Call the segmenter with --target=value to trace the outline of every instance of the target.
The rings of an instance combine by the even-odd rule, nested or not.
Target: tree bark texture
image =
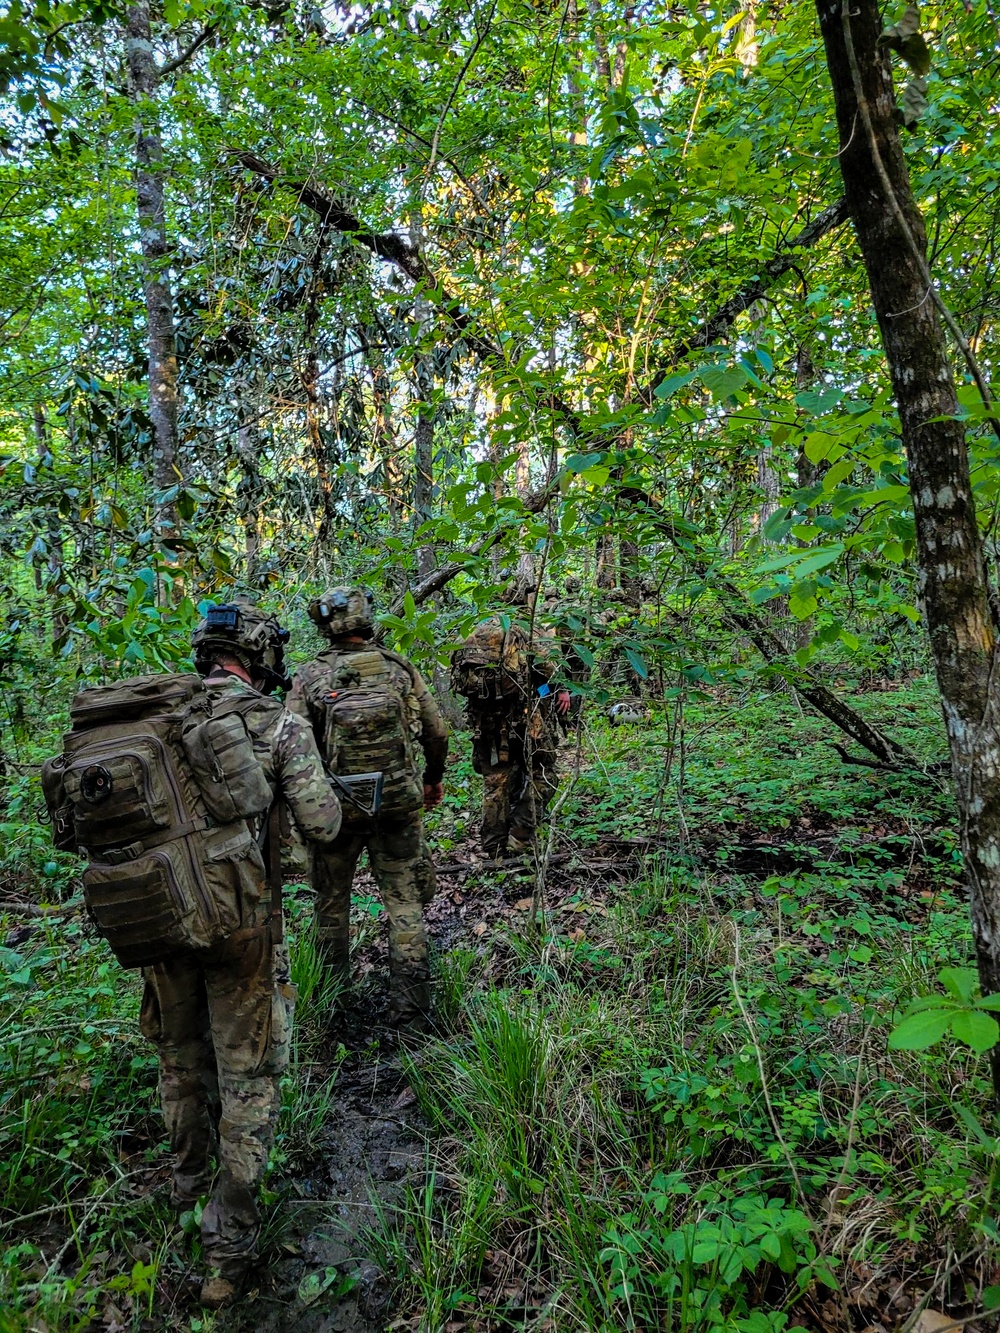
[[[153,428],[153,482],[158,491],[171,487],[178,481],[177,454],[179,398],[174,306],[168,270],[168,245],[165,214],[163,151],[153,105],[160,77],[152,46],[149,0],[136,0],[127,13],[126,48],[131,93],[137,112],[135,176],[147,319],[149,412]],[[175,534],[178,522],[175,505],[161,505],[156,522],[162,536]]]
[[[918,591],[931,644],[949,740],[979,972],[984,993],[1000,991],[1000,722],[994,678],[997,645],[971,483],[963,424],[953,419],[959,409],[945,337],[928,284],[925,228],[912,192],[898,128],[888,54],[877,45],[880,26],[877,0],[816,0],[835,102],[841,147],[839,157],[848,204],[867,271],[901,422],[917,533]],[[994,1058],[994,1080],[1000,1090],[1000,1067]]]

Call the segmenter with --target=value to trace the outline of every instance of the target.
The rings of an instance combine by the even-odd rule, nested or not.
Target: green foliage
[[[978,1053],[990,1051],[1000,1037],[1000,1027],[990,1011],[1000,1011],[1000,995],[977,996],[978,977],[974,969],[946,968],[937,975],[946,994],[921,996],[911,1001],[906,1014],[890,1035],[890,1046],[902,1050],[922,1050],[934,1045],[948,1033]]]

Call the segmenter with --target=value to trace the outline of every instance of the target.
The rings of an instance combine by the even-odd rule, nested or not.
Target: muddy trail
[[[248,1297],[216,1327],[229,1333],[339,1333],[343,1330],[371,1333],[410,1326],[393,1307],[393,1296],[372,1257],[367,1231],[376,1221],[376,1212],[402,1203],[407,1182],[418,1188],[423,1177],[428,1126],[422,1117],[407,1074],[408,1061],[420,1062],[421,1038],[400,1049],[398,1036],[387,1024],[387,952],[384,923],[361,920],[352,991],[330,1023],[314,1072],[323,1077],[336,1074],[330,1116],[318,1134],[308,1170],[287,1182],[276,1210],[277,1224]],[[484,949],[498,930],[525,925],[538,899],[538,865],[516,857],[499,866],[485,862],[474,839],[454,846],[438,866],[439,892],[425,912],[433,949],[438,955],[461,948]],[[664,844],[658,837],[622,838],[611,834],[585,849],[557,839],[547,862],[541,897],[553,929],[579,935],[589,913],[604,913],[617,885],[634,878]],[[714,852],[724,845],[730,870],[761,879],[790,863],[805,864],[831,856],[835,839],[849,832],[844,826],[819,827],[805,814],[773,842],[746,828],[720,829],[693,849],[695,861],[721,869]],[[890,846],[893,861],[920,860],[906,830],[882,827],[853,830],[854,838]],[[376,898],[376,886],[365,868],[354,886],[360,899]]]
[[[243,1301],[214,1326],[224,1333],[380,1333],[393,1321],[392,1294],[374,1262],[366,1230],[376,1222],[377,1211],[402,1203],[407,1182],[419,1186],[424,1170],[427,1127],[408,1081],[407,1062],[420,1060],[420,1037],[401,1049],[398,1034],[388,1026],[387,949],[383,924],[367,932],[362,922],[361,941],[355,953],[354,986],[331,1021],[312,1073],[320,1078],[336,1073],[331,1111],[316,1140],[308,1170],[284,1183],[258,1272]],[[463,947],[482,948],[498,925],[527,920],[538,880],[537,865],[516,857],[501,865],[487,864],[472,839],[454,848],[438,868],[439,892],[425,912],[433,950],[438,954]],[[552,915],[602,909],[603,885],[634,873],[644,848],[629,848],[626,854],[613,842],[583,854],[563,848],[551,856],[545,877],[545,906]],[[362,899],[377,892],[368,870],[361,870],[354,891]]]
[[[363,1002],[352,1005],[330,1027],[331,1054],[338,1047],[339,1066],[330,1116],[317,1138],[311,1168],[282,1191],[260,1269],[245,1299],[215,1327],[230,1333],[376,1333],[386,1327],[390,1295],[367,1251],[365,1228],[375,1223],[375,1198],[389,1207],[400,1199],[404,1180],[421,1172],[423,1159],[423,1128],[403,1068],[396,1040],[385,1024],[386,1005],[366,996]]]

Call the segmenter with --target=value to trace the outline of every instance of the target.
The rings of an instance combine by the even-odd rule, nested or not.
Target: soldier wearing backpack
[[[380,890],[389,924],[390,1018],[396,1025],[418,1027],[425,1021],[430,1001],[428,946],[422,910],[436,889],[433,865],[423,832],[422,811],[440,803],[448,742],[448,730],[422,678],[411,663],[374,642],[373,595],[364,588],[334,588],[310,604],[309,615],[331,646],[297,671],[287,706],[309,722],[331,772],[341,779],[360,774],[382,774],[381,806],[374,816],[344,800],[344,826],[335,844],[313,855],[318,936],[327,963],[347,984],[350,978],[350,893],[360,853],[367,848],[371,869]]]
[[[122,965],[145,969],[140,1028],[159,1050],[161,1100],[174,1160],[172,1203],[181,1211],[210,1193],[201,1226],[208,1271],[201,1292],[203,1305],[219,1309],[236,1299],[255,1256],[259,1223],[256,1192],[267,1162],[279,1105],[278,1077],[286,1065],[294,995],[283,936],[275,818],[269,817],[276,797],[286,802],[304,835],[317,843],[332,842],[340,828],[340,808],[308,729],[266,693],[283,681],[283,632],[275,620],[247,604],[212,608],[193,636],[199,675],[149,675],[82,692],[74,701],[63,753],[46,765],[42,775],[58,847],[77,850],[89,860],[83,878],[87,908]],[[271,885],[259,845],[266,824],[270,829]]]
[[[466,699],[468,717],[473,734],[473,768],[485,779],[480,843],[489,858],[501,859],[509,849],[520,852],[531,846],[547,806],[557,787],[556,757],[558,748],[557,717],[564,717],[570,708],[570,692],[549,685],[555,671],[554,646],[550,638],[529,623],[518,622],[505,613],[480,624],[452,655],[451,685],[454,692]]]

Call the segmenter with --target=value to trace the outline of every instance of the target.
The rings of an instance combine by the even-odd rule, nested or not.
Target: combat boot
[[[396,972],[390,978],[389,1023],[401,1031],[417,1034],[427,1032],[430,1028],[430,977]]]
[[[250,1268],[249,1263],[210,1270],[201,1287],[200,1302],[205,1309],[222,1310],[230,1307],[240,1299],[244,1292]]]
[[[512,828],[508,838],[508,846],[511,856],[524,856],[530,854],[535,848],[535,835],[533,830],[521,828]]]

